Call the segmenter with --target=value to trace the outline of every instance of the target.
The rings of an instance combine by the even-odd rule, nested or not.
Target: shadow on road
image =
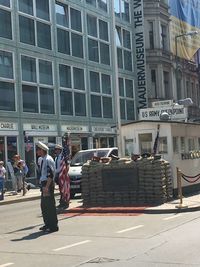
[[[43,232],[41,231],[37,231],[39,232],[31,233],[21,238],[16,239],[12,239],[10,240],[14,242],[18,241],[31,240],[36,239],[42,236],[47,235]]]

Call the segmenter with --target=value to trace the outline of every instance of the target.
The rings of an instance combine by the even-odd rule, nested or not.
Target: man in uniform
[[[44,224],[44,226],[40,227],[40,231],[41,230],[47,233],[55,232],[59,230],[55,204],[54,191],[54,182],[55,168],[55,164],[53,159],[48,153],[49,148],[44,144],[44,143],[40,142],[37,145],[37,154],[41,157],[39,163],[38,161],[40,172],[39,182],[41,186],[41,208]]]

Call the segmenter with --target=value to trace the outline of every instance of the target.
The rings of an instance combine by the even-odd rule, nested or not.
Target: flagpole
[[[113,44],[113,60],[114,68],[115,86],[115,92],[113,92],[115,97],[114,100],[115,100],[115,104],[116,112],[115,114],[116,118],[117,142],[119,157],[123,156],[122,155],[122,143],[121,124],[121,119],[120,106],[119,87],[119,83],[118,78],[119,80],[118,73],[117,52],[116,35],[115,14],[114,5],[114,0],[111,1],[112,19],[112,26]]]

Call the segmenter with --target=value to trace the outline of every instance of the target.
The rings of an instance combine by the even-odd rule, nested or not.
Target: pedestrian
[[[13,166],[14,174],[16,181],[15,188],[16,186],[15,191],[17,191],[17,193],[20,193],[23,188],[23,183],[22,179],[23,179],[22,167],[20,161],[20,155],[17,154],[13,156]]]
[[[37,147],[37,154],[40,158],[41,157],[39,162],[38,163],[40,170],[40,176],[39,181],[41,188],[41,208],[44,224],[43,226],[38,229],[42,231],[43,231],[47,233],[55,232],[59,230],[58,225],[55,202],[54,193],[54,182],[55,168],[55,164],[53,158],[49,155],[48,154],[49,148],[44,143],[40,142],[38,142]]]
[[[63,156],[63,152],[62,154],[63,147],[59,144],[58,143],[55,147],[55,155],[56,153],[55,164],[56,168],[55,173],[55,182],[58,184],[60,193],[60,196],[59,205],[56,207],[60,208],[65,209],[69,207],[69,198],[65,196],[66,194],[65,190],[63,190],[63,179],[67,180],[68,170],[68,166],[67,162],[64,161],[65,167],[65,174],[62,176],[61,177],[62,167],[63,161],[62,163]]]
[[[6,170],[4,166],[4,162],[2,161],[0,161],[0,200],[3,200],[4,198],[4,190],[5,178]]]
[[[10,174],[12,185],[12,193],[13,195],[17,195],[17,183],[16,178],[14,174],[14,170],[13,167],[12,162],[13,161],[9,160],[7,162],[7,168]]]
[[[24,196],[27,190],[26,189],[25,179],[26,175],[28,172],[28,168],[24,160],[21,159],[20,155],[16,154],[13,158],[14,162],[13,163],[13,168],[16,181],[16,187],[15,191],[16,189],[17,193],[20,193],[22,189],[23,190],[23,194]]]

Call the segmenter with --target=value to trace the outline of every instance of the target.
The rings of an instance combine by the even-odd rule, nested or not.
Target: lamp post
[[[175,36],[175,56],[176,72],[176,87],[177,93],[178,95],[178,39],[186,36],[193,36],[198,34],[198,31],[189,31],[182,34],[178,35]],[[180,98],[182,97],[177,95],[177,99],[178,98]]]

